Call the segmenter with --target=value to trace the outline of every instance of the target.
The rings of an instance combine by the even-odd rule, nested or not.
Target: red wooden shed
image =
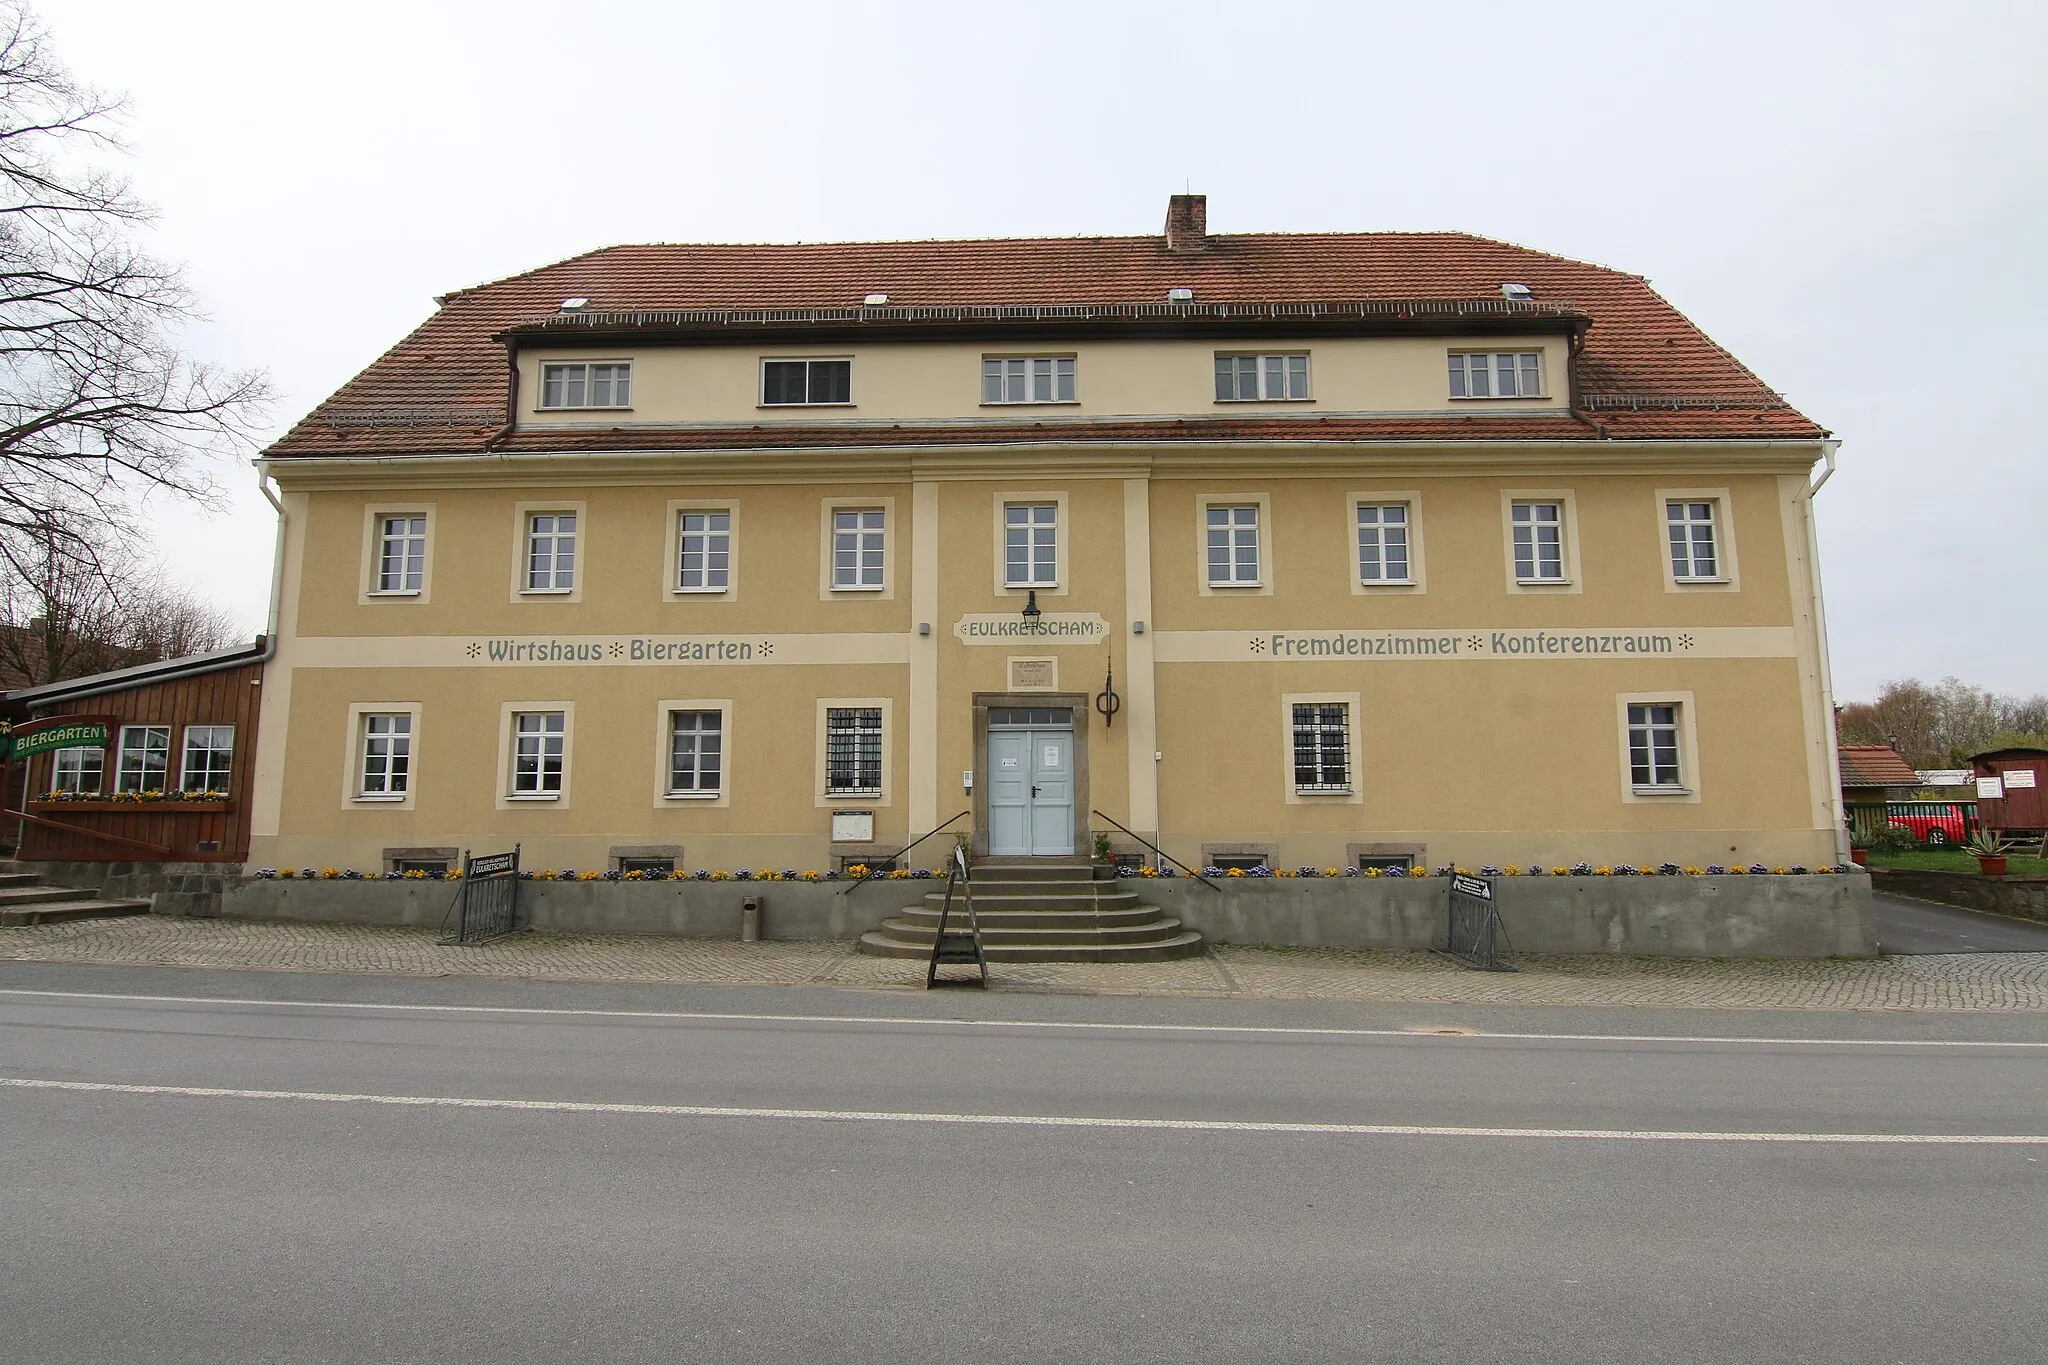
[[[1980,823],[1985,829],[2022,834],[2040,834],[2048,830],[2048,750],[2028,748],[2007,748],[1972,755],[1971,764],[1979,784],[1978,802]],[[1986,779],[1996,779],[1998,795],[1991,795]]]
[[[2,816],[21,833],[16,857],[27,860],[151,862],[241,862],[248,857],[251,794],[266,643],[262,636],[253,644],[13,691],[7,698],[25,704],[33,718],[14,727],[14,746],[25,755],[9,766],[26,771],[26,801]],[[85,735],[93,742],[45,746]]]

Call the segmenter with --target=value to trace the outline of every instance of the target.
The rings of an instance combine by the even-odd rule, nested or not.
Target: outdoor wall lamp
[[[1036,601],[1035,589],[1029,589],[1027,593],[1027,600],[1020,613],[1028,626],[1034,628],[1038,625],[1041,611]]]

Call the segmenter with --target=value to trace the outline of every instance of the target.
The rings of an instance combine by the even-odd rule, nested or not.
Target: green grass
[[[1938,851],[1926,850],[1900,854],[1870,853],[1868,865],[1873,868],[1892,868],[1977,873],[1980,869],[1975,855],[1959,850]],[[2048,876],[2048,859],[2008,855],[2008,876]]]

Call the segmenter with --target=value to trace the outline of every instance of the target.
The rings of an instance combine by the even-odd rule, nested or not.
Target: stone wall
[[[1875,890],[2020,918],[2048,921],[2048,877],[1987,877],[1969,873],[1914,869],[1872,869],[1870,875]]]
[[[1498,879],[1498,907],[1513,950],[1528,953],[1780,957],[1867,956],[1876,952],[1868,876],[1858,875]],[[779,939],[852,939],[918,899],[933,882],[809,883],[806,882],[522,882],[521,923],[546,932],[654,934],[738,938],[744,897],[762,897],[764,937]],[[1431,948],[1446,918],[1446,880],[1235,878],[1219,881],[1220,892],[1189,879],[1129,880],[1122,883],[1213,941],[1258,945],[1413,950]],[[221,899],[220,913],[237,917],[442,927],[459,884],[433,881],[288,881],[250,878],[238,881]]]
[[[48,885],[94,890],[110,899],[149,899],[155,913],[205,917],[220,914],[222,898],[243,880],[241,864],[229,862],[163,862],[51,861],[35,860],[14,864],[19,870],[38,873]]]

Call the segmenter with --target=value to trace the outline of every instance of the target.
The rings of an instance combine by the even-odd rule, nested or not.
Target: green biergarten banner
[[[32,730],[17,730],[0,738],[6,748],[0,750],[0,758],[15,761],[41,753],[62,749],[83,747],[104,748],[109,745],[110,727],[106,722],[89,721],[51,724],[45,723]]]

